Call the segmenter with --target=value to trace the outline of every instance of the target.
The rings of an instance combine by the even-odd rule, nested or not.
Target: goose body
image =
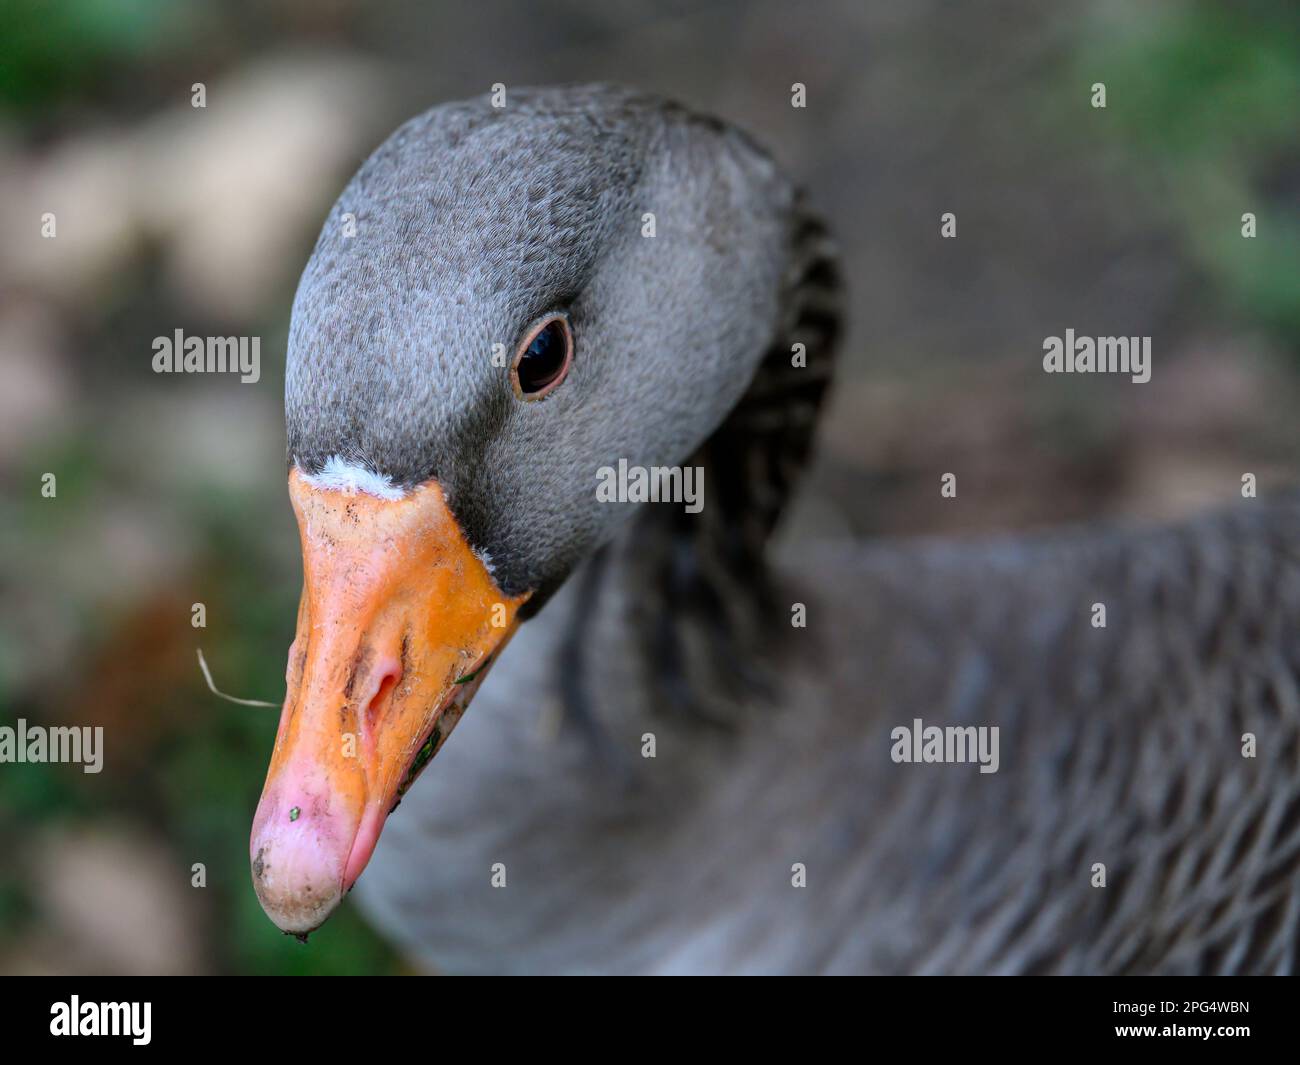
[[[437,970],[477,972],[1283,972],[1295,968],[1300,914],[1299,500],[1251,501],[1180,527],[1134,533],[1092,530],[986,543],[785,544],[771,536],[805,458],[834,343],[837,280],[822,229],[764,154],[725,125],[620,89],[586,87],[516,94],[503,115],[485,101],[435,110],[401,129],[362,169],[328,221],[295,302],[287,391],[291,487],[304,537],[305,587],[284,715],[251,845],[255,885],[269,914],[288,932],[313,929],[355,881],[361,906],[410,956]],[[494,337],[522,335],[546,314],[562,314],[575,339],[570,374],[542,403],[520,402],[485,355]],[[699,462],[708,473],[701,515],[657,503],[629,509],[594,503],[596,468],[621,459],[643,464]],[[895,761],[896,728],[926,726],[998,729],[998,769]],[[373,230],[364,252],[340,243],[332,223],[345,211]],[[473,610],[492,607],[518,632],[509,646]],[[788,373],[793,339],[807,348],[806,374]],[[362,754],[337,761],[335,741],[357,735]],[[433,614],[469,617],[452,635]],[[789,625],[793,603],[806,605],[806,628]]]
[[[583,730],[548,726],[546,700],[558,698],[554,644],[574,597],[559,599],[521,634],[434,768],[402,805],[357,896],[377,925],[425,963],[455,971],[969,973],[1294,972],[1300,944],[1300,688],[1297,684],[1300,500],[1135,535],[1073,533],[975,546],[901,544],[790,550],[809,595],[809,634],[825,644],[817,661],[793,667],[784,705],[750,719],[738,735],[717,737],[669,720],[642,701],[633,678],[596,665],[601,727],[628,757],[630,779],[611,768]],[[917,717],[932,725],[999,725],[1001,766],[895,764],[890,730]],[[594,632],[593,663],[627,663],[629,633],[612,592]],[[1108,627],[1092,628],[1092,602],[1108,604]],[[644,732],[657,734],[657,758],[639,757]],[[496,862],[509,872],[505,889],[487,887]],[[807,867],[807,888],[791,887],[793,863]],[[1245,732],[1258,737],[1257,757],[1241,757]],[[1095,862],[1106,865],[1106,887],[1093,887]]]

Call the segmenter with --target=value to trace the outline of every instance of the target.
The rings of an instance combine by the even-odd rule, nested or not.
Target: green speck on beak
[[[492,656],[488,655],[478,669],[459,677],[455,678],[454,683],[459,685],[471,682],[486,669],[490,662]]]

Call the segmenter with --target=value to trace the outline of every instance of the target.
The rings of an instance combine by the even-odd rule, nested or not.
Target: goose
[[[829,231],[762,147],[729,124],[647,94],[604,85],[511,91],[503,108],[486,98],[438,106],[401,126],[360,168],[328,215],[294,297],[286,369],[288,489],[301,534],[304,582],[281,719],[249,844],[254,888],[268,916],[287,934],[316,930],[355,885],[362,910],[413,962],[432,971],[514,973],[1120,973],[1291,972],[1300,949],[1300,500],[1247,499],[1176,526],[1071,529],[975,541],[791,542],[775,535],[808,463],[840,329],[840,277]],[[704,505],[597,499],[600,470],[698,469]],[[998,736],[995,760],[911,758],[933,728],[946,739]]]

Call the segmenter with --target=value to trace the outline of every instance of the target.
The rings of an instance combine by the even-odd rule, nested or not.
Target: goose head
[[[302,276],[293,306],[286,375],[289,492],[301,535],[304,587],[287,670],[287,695],[250,845],[254,885],[266,913],[284,931],[302,935],[320,925],[359,876],[400,796],[447,736],[510,635],[615,529],[628,508],[596,497],[601,467],[676,465],[693,454],[744,396],[778,329],[790,238],[792,191],[763,153],[728,127],[670,104],[606,87],[510,92],[504,108],[485,100],[438,107],[400,127],[359,170],[333,207]]]

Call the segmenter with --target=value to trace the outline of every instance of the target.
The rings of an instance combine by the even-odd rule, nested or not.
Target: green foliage
[[[109,71],[156,51],[165,42],[174,46],[181,17],[190,5],[164,0],[6,0],[0,7],[0,103],[16,109],[36,109],[62,98],[89,95]]]
[[[1078,49],[1071,74],[1076,87],[1099,81],[1107,84],[1108,106],[1093,128],[1125,152],[1133,165],[1144,167],[1153,198],[1172,217],[1192,257],[1209,280],[1215,296],[1234,313],[1272,329],[1283,342],[1295,345],[1300,333],[1300,272],[1295,266],[1300,237],[1300,149],[1297,145],[1297,107],[1300,102],[1300,7],[1290,3],[1201,4],[1128,8],[1121,24],[1103,26]],[[1258,236],[1250,240],[1241,236],[1241,216],[1248,211],[1257,215]]]

